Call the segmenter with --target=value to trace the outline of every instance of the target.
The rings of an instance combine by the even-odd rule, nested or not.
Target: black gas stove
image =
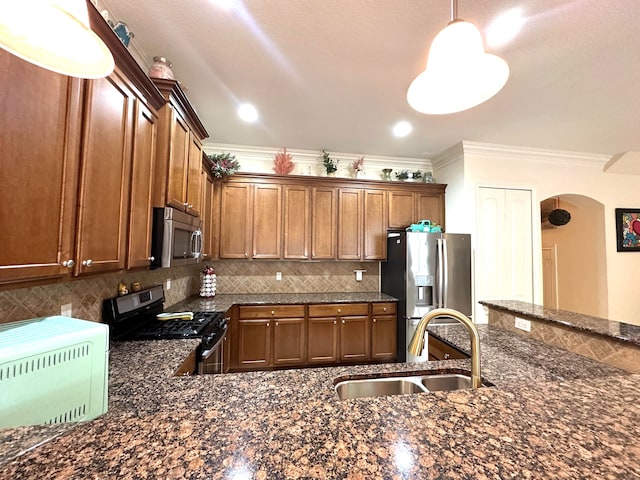
[[[228,321],[222,312],[164,312],[163,307],[165,298],[162,284],[141,291],[105,300],[103,304],[103,319],[110,327],[110,337],[112,341],[149,340],[182,339],[197,338],[202,339],[198,351],[199,364],[197,369],[201,372],[211,373],[212,368],[202,364],[211,364],[212,357],[216,359],[216,371],[222,359],[222,342],[226,333]]]

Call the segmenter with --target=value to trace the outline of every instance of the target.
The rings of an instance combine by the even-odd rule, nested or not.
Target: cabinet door
[[[338,193],[338,259],[345,260],[360,260],[362,252],[362,190],[354,189],[340,189]]]
[[[396,315],[373,315],[371,329],[371,358],[374,360],[395,360],[397,348],[397,326]]]
[[[388,194],[388,227],[392,229],[400,229],[405,228],[416,221],[415,208],[415,198],[413,192],[390,191]]]
[[[83,143],[77,238],[77,253],[76,274],[93,273],[123,269],[125,264],[128,201],[129,193],[133,104],[133,96],[116,72],[110,77],[91,81],[88,86]]]
[[[340,359],[343,361],[365,361],[370,359],[370,325],[368,316],[363,315],[361,316],[345,316],[340,319]]]
[[[281,232],[282,210],[281,185],[256,184],[254,192],[253,213],[253,240],[252,257],[258,259],[279,259],[281,255]]]
[[[201,214],[203,242],[203,260],[210,260],[215,258],[216,253],[214,249],[215,227],[214,201],[215,187],[213,179],[207,175],[203,169],[202,173],[203,193],[203,202]]]
[[[308,318],[308,338],[307,342],[308,356],[308,364],[336,363],[338,360],[338,332],[339,334],[338,319],[335,317],[321,317],[317,318]]]
[[[2,90],[0,97],[0,176],[3,185],[0,189],[0,224],[2,243],[0,250],[0,283],[43,277],[68,275],[71,270],[64,266],[73,259],[74,229],[76,211],[79,156],[82,80],[54,73],[26,62],[4,50],[0,50],[0,83]]]
[[[386,207],[386,192],[382,190],[364,190],[364,197],[363,253],[363,260],[382,260],[386,259],[386,236],[387,230]]]
[[[312,222],[311,226],[312,242],[312,259],[319,260],[331,260],[336,258],[336,233],[337,211],[337,190],[334,188],[322,188],[318,187],[312,189]]]
[[[190,143],[190,134],[188,125],[177,113],[174,108],[172,109],[171,124],[171,139],[169,151],[169,162],[167,188],[167,196],[166,201],[168,205],[181,210],[186,211],[187,202],[186,198],[187,184],[187,171]]]
[[[252,235],[252,213],[251,209],[252,203],[252,184],[230,183],[223,184],[221,195],[221,216],[219,252],[220,258],[232,258],[241,259],[248,258]]]
[[[444,205],[444,195],[431,195],[419,193],[416,196],[416,219],[418,220],[427,219],[444,227],[445,218]]]
[[[239,368],[261,368],[271,365],[271,321],[267,319],[238,319],[238,360]]]
[[[135,268],[148,267],[150,262],[152,215],[152,204],[156,132],[156,116],[146,107],[140,101],[136,101],[134,120],[131,187],[130,196],[130,208],[127,265],[129,269]]]
[[[199,216],[202,209],[202,184],[203,180],[202,171],[202,148],[199,139],[194,135],[190,133],[189,141],[188,164],[188,170],[186,192],[186,212],[193,215]]]
[[[273,365],[297,365],[306,363],[306,339],[305,318],[279,318],[273,320]]]
[[[283,259],[309,259],[310,227],[309,217],[310,207],[310,197],[309,188],[304,186],[284,186],[283,192]]]

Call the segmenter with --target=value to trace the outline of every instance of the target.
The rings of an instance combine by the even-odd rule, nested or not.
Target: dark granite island
[[[109,412],[1,465],[0,479],[47,478],[99,479],[146,478],[251,479],[365,479],[600,478],[619,479],[640,478],[640,445],[640,377],[491,325],[480,325],[483,374],[495,387],[470,390],[339,401],[332,387],[335,379],[362,374],[452,368],[470,369],[468,360],[407,364],[388,364],[173,378],[172,374],[194,346],[190,341],[131,342],[118,345],[111,351]],[[469,347],[461,326],[432,327],[437,334],[465,349]]]

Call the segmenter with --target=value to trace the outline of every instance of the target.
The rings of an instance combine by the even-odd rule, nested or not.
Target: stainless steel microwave
[[[170,207],[155,207],[154,211],[152,245],[152,257],[151,268],[164,268],[198,263],[201,259],[203,247],[202,233],[200,228],[201,219]]]

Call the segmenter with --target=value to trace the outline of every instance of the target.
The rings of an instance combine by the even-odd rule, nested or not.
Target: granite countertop
[[[248,305],[277,304],[310,304],[333,303],[360,303],[395,302],[397,298],[378,292],[331,292],[329,293],[299,293],[277,294],[218,294],[213,297],[205,298],[194,295],[179,303],[173,305],[167,310],[176,311],[217,311],[222,312],[226,311],[235,304]]]
[[[480,326],[483,377],[496,385],[490,388],[338,401],[333,388],[335,379],[362,374],[434,370],[451,367],[469,369],[469,360],[322,368],[185,377],[171,375],[194,347],[193,341],[124,342],[111,350],[109,412],[96,420],[81,424],[52,440],[0,466],[0,479],[45,478],[89,478],[316,479],[577,478],[640,478],[640,446],[640,377],[487,325]],[[462,326],[430,327],[430,331],[468,350]]]
[[[511,300],[490,300],[478,302],[483,305],[510,313],[524,315],[543,321],[567,326],[572,328],[613,338],[640,346],[640,326],[568,311],[546,307],[530,303]]]

